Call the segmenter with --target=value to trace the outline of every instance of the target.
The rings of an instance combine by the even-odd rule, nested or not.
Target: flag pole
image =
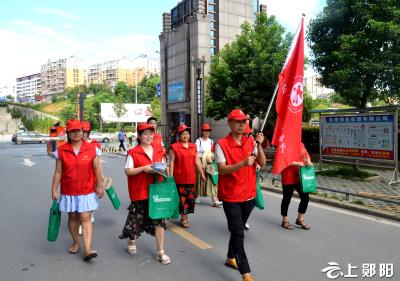
[[[266,122],[273,104],[274,100],[276,96],[279,85],[279,82],[277,82],[276,85],[273,95],[267,110],[263,123],[261,127],[260,132],[263,132]],[[290,53],[290,49],[285,60],[285,64],[291,52]],[[291,47],[294,41],[295,41],[296,37],[293,37],[291,44]],[[303,18],[306,16],[304,12],[302,15],[302,19]],[[298,33],[297,31],[296,34]]]

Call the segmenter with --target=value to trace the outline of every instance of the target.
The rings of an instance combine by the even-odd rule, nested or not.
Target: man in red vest
[[[218,197],[223,203],[223,207],[228,223],[228,228],[231,234],[227,256],[226,265],[239,270],[242,275],[244,281],[252,281],[253,277],[250,274],[250,267],[246,255],[244,247],[244,225],[255,206],[256,186],[256,165],[264,166],[266,162],[266,158],[261,145],[264,139],[263,134],[257,134],[255,139],[243,135],[246,122],[248,118],[240,109],[233,109],[228,116],[228,124],[230,128],[230,133],[225,137],[219,140],[216,145],[215,150],[216,157],[215,160],[218,165],[219,174],[218,191]]]

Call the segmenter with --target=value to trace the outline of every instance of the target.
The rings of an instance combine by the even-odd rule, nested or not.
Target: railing
[[[322,186],[317,186],[317,189],[335,193],[344,194],[346,199],[344,200],[349,201],[350,201],[350,196],[364,198],[372,200],[376,200],[388,203],[396,204],[400,204],[400,199],[398,200],[393,199],[381,198],[374,196],[370,196],[365,194],[361,194],[347,191],[339,190],[330,188],[320,187]],[[272,180],[272,185],[275,185],[275,181],[281,181],[280,179],[274,178]]]

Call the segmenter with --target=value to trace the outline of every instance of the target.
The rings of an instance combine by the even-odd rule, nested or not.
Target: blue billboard
[[[174,83],[168,84],[168,103],[173,103],[185,101],[185,92],[184,83],[182,82],[177,82],[179,83]]]

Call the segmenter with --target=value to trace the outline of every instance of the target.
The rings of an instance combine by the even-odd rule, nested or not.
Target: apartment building
[[[82,60],[81,60],[73,56],[68,58],[51,61],[50,60],[45,64],[41,66],[41,79],[42,95],[45,99],[49,99],[54,96],[62,93],[68,88],[77,86],[85,84],[84,77],[84,69],[82,66]]]
[[[97,63],[89,66],[86,72],[86,85],[95,84],[104,84],[108,85],[113,90],[119,81],[123,82],[130,86],[133,86],[140,82],[143,78],[152,74],[159,74],[160,70],[159,61],[158,59],[150,58],[146,57],[136,62],[127,58],[122,58],[118,60],[107,61],[103,63]]]
[[[17,99],[20,100],[33,100],[36,95],[40,95],[41,93],[41,73],[35,73],[37,74],[33,74],[26,76],[16,78],[16,91]]]

